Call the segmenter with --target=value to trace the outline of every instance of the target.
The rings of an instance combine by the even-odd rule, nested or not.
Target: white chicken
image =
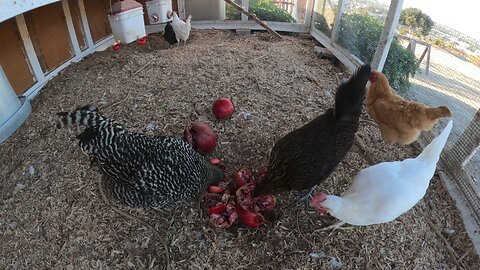
[[[176,37],[178,43],[180,43],[180,41],[183,41],[185,45],[187,43],[186,42],[189,37],[189,36],[191,29],[191,16],[190,14],[186,20],[186,21],[181,20],[178,16],[176,12],[173,12],[173,18],[171,24],[172,27]]]
[[[409,210],[422,199],[435,172],[437,162],[453,126],[451,119],[441,134],[430,143],[417,158],[400,161],[385,162],[366,168],[360,171],[349,188],[340,197],[323,193],[317,194],[310,202],[310,206],[314,207],[320,214],[328,213],[342,221],[325,229],[338,228],[341,224],[348,223],[354,225],[369,225],[390,222]]]

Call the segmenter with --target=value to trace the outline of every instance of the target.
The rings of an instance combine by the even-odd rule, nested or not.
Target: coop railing
[[[471,108],[477,110],[475,115],[466,126],[463,131],[454,123],[455,132],[460,134],[455,143],[451,143],[452,138],[449,139],[450,143],[443,152],[441,159],[439,163],[441,179],[451,195],[457,199],[457,205],[464,205],[460,209],[465,222],[476,223],[476,228],[480,227],[480,197],[472,180],[472,173],[466,169],[466,165],[476,156],[478,157],[480,146],[480,109]],[[309,26],[311,35],[326,48],[331,51],[333,55],[351,71],[355,70],[362,62],[354,53],[341,46],[339,40],[343,30],[341,22],[349,3],[355,1],[343,0],[334,1],[330,0],[315,0],[311,8],[311,17]],[[371,62],[373,68],[382,71],[387,58],[393,37],[396,33],[403,0],[392,0],[385,18],[382,32],[376,46]],[[426,65],[424,71],[429,74],[432,44],[409,38],[410,42],[407,48],[415,52],[415,44],[419,43],[426,47],[417,59],[420,64],[426,56]],[[433,132],[423,132],[418,141],[424,148],[437,134]],[[467,117],[466,112],[457,109],[453,114],[462,114]],[[449,85],[449,87],[461,87],[462,83],[458,81],[457,85]],[[399,34],[399,38],[408,38]],[[480,89],[477,89],[477,99]],[[417,88],[409,90],[415,92]],[[444,99],[452,98],[448,96]]]

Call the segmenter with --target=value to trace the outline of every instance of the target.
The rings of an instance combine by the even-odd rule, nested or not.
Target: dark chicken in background
[[[128,131],[117,122],[101,115],[94,106],[88,105],[69,112],[64,112],[57,114],[62,117],[57,127],[76,125],[85,127],[84,131],[77,136],[81,150],[90,157],[91,165],[99,168],[101,172],[107,176],[103,178],[103,185],[108,195],[131,207],[139,207],[159,209],[180,200],[191,200],[198,199],[200,194],[211,184],[223,179],[223,170],[212,164],[181,139],[163,136],[150,137],[139,133]]]
[[[348,81],[341,84],[336,91],[334,108],[330,108],[324,113],[305,125],[291,132],[276,142],[271,152],[267,171],[263,180],[258,183],[253,192],[254,196],[270,194],[274,195],[282,192],[294,190],[301,191],[310,189],[309,193],[303,198],[306,199],[315,186],[325,180],[342,160],[353,145],[355,136],[359,126],[359,120],[362,110],[366,84],[371,74],[371,68],[368,64],[359,68]]]
[[[168,21],[166,25],[164,31],[164,38],[171,46],[178,43],[175,33],[172,26],[171,21]],[[170,10],[167,14],[168,19],[172,18],[173,13]]]
[[[176,37],[175,32],[173,29],[172,22],[170,21],[165,25],[165,29],[163,33],[163,37],[168,43],[171,46],[178,43],[177,36]],[[171,19],[173,14],[170,10],[167,14],[167,18]]]
[[[176,37],[175,33],[172,26],[170,22],[167,22],[166,26],[165,27],[164,34],[164,38],[171,46],[178,43]]]

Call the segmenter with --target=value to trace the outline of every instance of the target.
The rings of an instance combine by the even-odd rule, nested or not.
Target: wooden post
[[[383,30],[375,53],[371,64],[373,68],[379,71],[382,71],[395,33],[397,28],[401,10],[403,4],[403,0],[392,0],[389,9]]]
[[[331,38],[332,42],[336,43],[338,38],[338,36],[340,29],[341,23],[341,19],[343,15],[346,5],[347,1],[345,0],[339,0],[338,7],[338,11],[335,17],[334,25],[332,31]]]
[[[181,18],[185,18],[187,17],[185,9],[185,0],[179,0],[177,1],[178,9],[178,16]]]
[[[411,42],[410,49],[415,55],[417,41],[416,39],[412,39]]]
[[[278,39],[282,39],[284,38],[275,31],[269,27],[266,23],[261,20],[255,15],[247,11],[237,4],[235,3],[231,0],[223,0],[232,6],[236,9],[245,14],[250,18],[266,29],[268,32],[276,38]]]
[[[430,60],[431,50],[431,46],[429,43],[428,48],[427,58],[426,67],[426,73],[428,76],[429,72]]]
[[[423,60],[423,59],[425,56],[429,48],[427,45],[426,47],[419,59],[419,65]]]
[[[249,0],[242,0],[242,3],[241,3],[243,10],[244,8],[247,12],[249,9]],[[241,14],[241,20],[244,21],[248,21],[248,16],[246,14],[242,13]]]
[[[23,14],[21,14],[16,16],[16,20],[20,34],[21,38],[22,38],[24,47],[26,52],[29,63],[32,69],[34,75],[37,81],[42,81],[46,78],[42,68],[35,51],[32,41],[28,32],[27,26]]]
[[[79,0],[78,2],[80,15],[81,17],[82,25],[85,32],[85,37],[87,42],[87,46],[89,47],[93,47],[93,45],[94,45],[92,36],[90,30],[84,4],[83,0]]]
[[[77,56],[81,54],[81,52],[77,37],[75,31],[73,23],[68,2],[68,0],[62,0],[62,5],[66,21],[69,34],[71,43],[73,47],[75,56]]]
[[[305,16],[305,20],[304,24],[308,27],[309,31],[312,28],[314,20],[313,15],[314,17],[314,12],[315,0],[307,0],[307,4]]]

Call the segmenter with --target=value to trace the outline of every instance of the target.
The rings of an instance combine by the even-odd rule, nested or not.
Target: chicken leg
[[[299,204],[304,203],[306,208],[308,208],[309,198],[310,200],[312,196],[311,195],[315,187],[313,187],[310,189],[303,195],[298,199],[297,200],[297,204]]]

